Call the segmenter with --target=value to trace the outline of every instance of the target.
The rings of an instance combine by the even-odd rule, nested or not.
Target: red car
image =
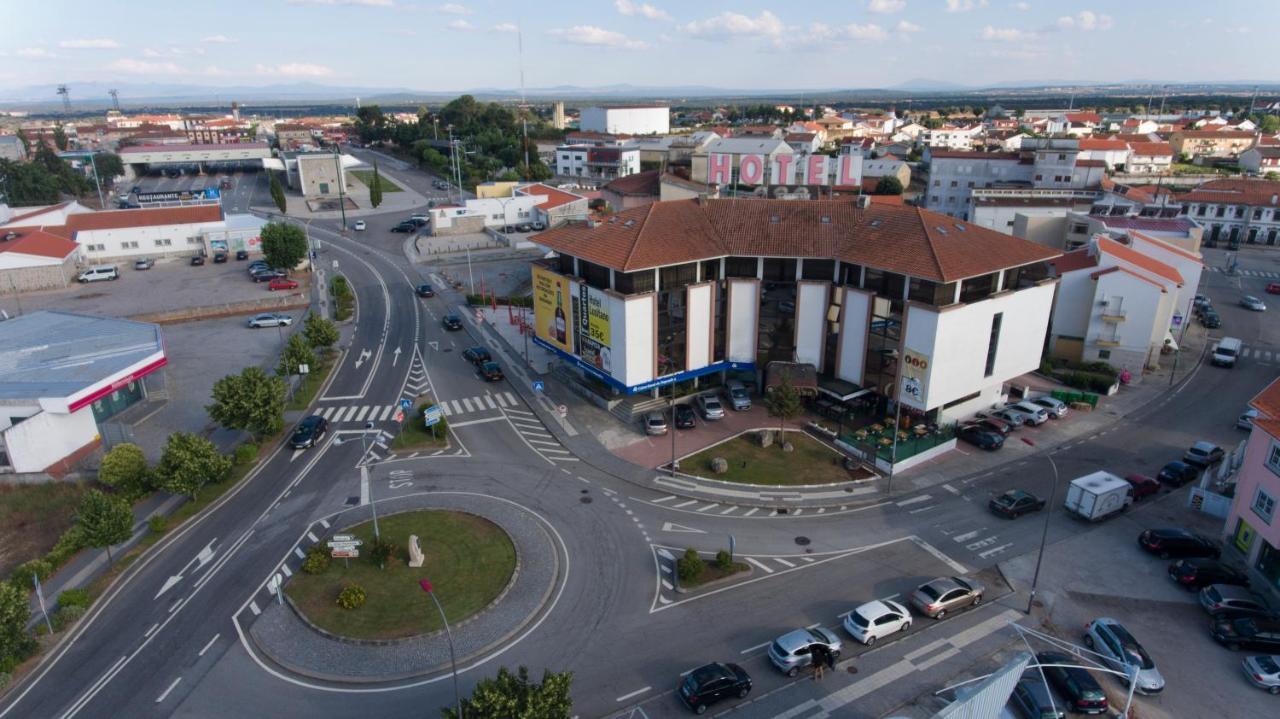
[[[1123,479],[1131,485],[1133,492],[1133,499],[1138,500],[1144,497],[1154,495],[1158,492],[1161,486],[1159,481],[1154,478],[1145,475],[1137,474],[1130,474]]]
[[[268,285],[269,291],[298,289],[299,283],[295,280],[287,278],[282,278],[278,277],[271,280]]]
[[[1269,283],[1266,287],[1266,292],[1269,294],[1280,294],[1280,283]]]

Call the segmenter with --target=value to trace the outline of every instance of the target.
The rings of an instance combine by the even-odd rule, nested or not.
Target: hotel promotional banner
[[[910,350],[904,350],[901,372],[902,378],[902,399],[923,407],[926,395],[930,356]]]
[[[536,336],[559,349],[573,355],[571,292],[571,285],[568,279],[534,264],[532,273],[535,331]]]
[[[590,287],[585,283],[580,283],[579,288],[580,336],[580,358],[606,373],[612,374],[611,359],[611,326],[609,298],[603,291]]]

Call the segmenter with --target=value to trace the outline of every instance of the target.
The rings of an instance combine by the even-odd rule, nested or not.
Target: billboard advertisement
[[[904,350],[902,368],[902,390],[901,399],[923,407],[925,403],[930,360],[930,356],[911,350]]]
[[[611,357],[611,325],[609,297],[602,291],[581,282],[579,289],[580,326],[579,331],[580,356],[583,360],[608,374],[612,374]]]
[[[569,354],[573,354],[571,291],[570,280],[535,264],[532,271],[535,335],[554,347]]]

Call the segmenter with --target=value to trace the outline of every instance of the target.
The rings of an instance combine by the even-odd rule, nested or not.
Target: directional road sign
[[[350,549],[334,548],[331,551],[331,558],[340,558],[347,559],[359,557],[359,550],[352,548]]]
[[[443,416],[441,408],[438,406],[432,406],[424,409],[424,419],[426,427],[431,427],[437,424],[442,420]]]

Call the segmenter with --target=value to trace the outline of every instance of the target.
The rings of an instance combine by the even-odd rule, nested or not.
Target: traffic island
[[[750,576],[752,572],[751,565],[733,560],[727,551],[721,551],[712,558],[704,558],[700,552],[689,547],[676,562],[676,571],[678,582],[675,586],[675,591],[680,594],[692,593],[732,583]]]
[[[806,486],[825,485],[871,479],[874,475],[856,464],[847,463],[842,454],[800,431],[790,431],[777,438],[778,430],[756,430],[743,433],[679,460],[679,468],[684,473],[725,482],[764,486]],[[790,452],[784,448],[790,444]],[[768,433],[768,439],[762,439]]]
[[[303,563],[303,571],[292,578],[284,589],[296,610],[318,628],[338,637],[367,640],[393,640],[443,630],[438,615],[423,613],[423,594],[417,580],[428,576],[437,590],[446,615],[458,624],[489,606],[510,585],[516,566],[515,548],[509,536],[495,523],[470,513],[426,510],[379,517],[380,536],[391,550],[381,567],[373,556],[376,543],[371,521],[343,531],[359,540],[360,556],[354,559],[330,559],[326,562]],[[360,607],[344,608],[339,597],[347,587],[358,588],[350,596],[362,590],[364,599]],[[410,567],[409,536],[417,536],[423,559],[422,567]],[[307,570],[328,565],[316,574]],[[317,554],[329,558],[322,547]]]
[[[448,420],[433,402],[427,402],[418,406],[411,417],[407,417],[400,430],[389,446],[392,451],[445,448],[449,446],[449,437]],[[426,412],[434,407],[435,411],[432,416],[435,423],[430,428],[426,424]]]

